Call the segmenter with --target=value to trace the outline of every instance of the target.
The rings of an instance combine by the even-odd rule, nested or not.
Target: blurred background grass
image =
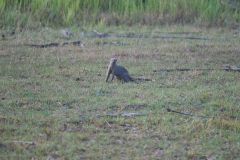
[[[191,24],[207,26],[236,26],[240,20],[240,2],[237,0],[87,0],[71,0],[73,1],[58,0],[0,0],[0,28],[11,26],[18,27],[61,26],[78,25],[93,25],[97,24],[112,25],[131,25],[138,24],[145,25],[168,24]]]

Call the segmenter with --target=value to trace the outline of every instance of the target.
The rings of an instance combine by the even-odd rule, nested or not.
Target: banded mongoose
[[[107,83],[111,73],[112,75],[111,82],[114,78],[115,75],[117,78],[118,79],[124,81],[122,82],[127,82],[134,81],[132,77],[129,74],[127,70],[127,69],[122,66],[120,66],[116,64],[117,60],[117,58],[111,58],[110,61],[110,63],[108,67],[106,81]]]

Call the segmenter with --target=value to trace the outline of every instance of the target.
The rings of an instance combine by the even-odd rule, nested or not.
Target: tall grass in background
[[[184,23],[191,23],[207,25],[226,25],[240,23],[240,2],[237,0],[70,0],[4,0],[0,0],[0,27],[9,26],[25,27],[26,26],[40,26],[51,25],[55,26],[64,25],[73,25],[92,24],[103,23],[108,25],[113,24],[115,25],[126,24],[130,25],[139,23],[148,25],[159,24]]]

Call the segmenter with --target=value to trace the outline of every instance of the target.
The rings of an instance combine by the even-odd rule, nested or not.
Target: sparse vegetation
[[[48,28],[35,31],[23,31],[6,40],[0,42],[0,159],[117,159],[238,159],[240,151],[240,105],[239,101],[240,89],[240,74],[236,72],[228,72],[219,70],[207,71],[163,72],[165,71],[154,72],[152,71],[167,68],[220,68],[224,64],[239,65],[240,59],[239,37],[234,32],[226,30],[203,30],[198,28],[173,26],[166,28],[162,27],[140,28],[122,28],[105,28],[105,33],[133,35],[138,34],[148,34],[150,38],[133,38],[123,37],[93,38],[84,36],[80,39],[85,43],[85,47],[69,46],[42,49],[28,47],[21,44],[32,43],[61,41],[57,31]],[[154,80],[146,82],[123,84],[117,81],[110,83],[105,83],[105,74],[109,60],[113,56],[118,56],[120,64],[127,67],[132,76],[137,77],[143,76]],[[203,118],[180,115],[167,112],[168,107],[178,111],[215,118]],[[143,113],[143,115],[134,117],[124,117],[119,113],[133,113]],[[204,37],[208,39],[182,39],[187,36]],[[75,30],[73,40],[83,31]],[[158,36],[171,36],[180,38],[155,38]],[[107,43],[109,42],[123,42],[128,45],[111,45],[120,43]]]

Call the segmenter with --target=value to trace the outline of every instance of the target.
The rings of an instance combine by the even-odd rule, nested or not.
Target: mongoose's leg
[[[112,65],[111,60],[107,70],[107,73],[106,76],[107,74],[106,81],[107,82],[110,76],[110,74],[113,74],[112,69]]]
[[[106,82],[107,82],[110,76],[111,72],[110,68],[107,72]]]
[[[114,78],[114,74],[112,72],[112,75],[111,82]]]

